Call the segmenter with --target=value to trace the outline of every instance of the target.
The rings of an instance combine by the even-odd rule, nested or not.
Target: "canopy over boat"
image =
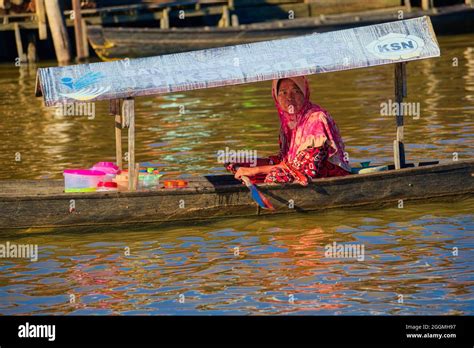
[[[319,34],[317,33],[298,37],[210,49],[145,58],[59,67],[39,68],[37,75],[36,96],[42,95],[47,106],[80,101],[109,100],[239,84],[289,77],[346,70],[436,57],[441,54],[429,17],[418,18]]]

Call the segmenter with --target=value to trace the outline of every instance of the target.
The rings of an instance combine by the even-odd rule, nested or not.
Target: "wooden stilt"
[[[224,7],[223,5],[223,11],[222,16],[219,22],[219,27],[230,27],[231,21],[229,8],[226,4]]]
[[[228,0],[228,4],[227,5],[229,10],[230,16],[230,25],[233,27],[238,27],[239,25],[239,19],[237,14],[233,14],[231,13],[235,11],[235,1],[233,0]]]
[[[74,16],[74,30],[75,34],[76,52],[76,58],[79,62],[85,58],[84,45],[83,33],[82,24],[83,24],[81,10],[81,5],[80,0],[72,0],[72,5]]]
[[[137,186],[136,184],[136,180],[138,177],[138,171],[136,170],[135,157],[135,121],[134,98],[128,98],[123,100],[122,110],[123,116],[127,119],[128,127],[128,162],[129,184],[129,191],[135,191]]]
[[[83,33],[82,36],[83,42],[82,42],[84,53],[84,58],[88,58],[90,57],[88,40],[87,37],[87,24],[85,20],[86,19],[82,19],[82,29]]]
[[[407,11],[410,12],[412,11],[411,0],[404,0],[404,3]]]
[[[23,46],[21,38],[20,28],[18,23],[14,23],[14,28],[16,45],[17,49],[18,58],[20,63],[26,63],[27,61],[27,57],[23,50]]]
[[[28,36],[27,56],[27,59],[29,63],[34,63],[38,61],[37,49],[36,46],[36,37],[34,33],[35,32],[30,32]]]
[[[38,24],[39,38],[41,40],[46,40],[47,38],[47,34],[46,17],[44,0],[35,0],[35,8],[38,20]]]
[[[429,10],[430,1],[428,0],[421,0],[421,4],[422,10]]]
[[[232,27],[238,27],[239,25],[239,19],[237,15],[236,14],[232,14],[231,17],[231,21]]]
[[[111,100],[109,105],[110,109],[110,114],[114,116],[115,122],[115,133],[116,155],[116,163],[118,167],[122,170],[123,169],[122,152],[122,119],[120,105],[120,100],[118,99]]]
[[[70,46],[69,39],[63,17],[60,9],[59,0],[46,0],[45,3],[45,8],[47,16],[50,29],[52,36],[56,54],[57,60],[60,64],[69,62],[71,58],[70,57]]]
[[[170,9],[168,8],[164,8],[166,9],[163,9],[161,18],[160,23],[160,28],[163,29],[169,29],[170,25],[169,20],[169,15]]]
[[[398,107],[398,111],[396,117],[396,122],[397,128],[396,135],[396,139],[394,142],[394,159],[395,169],[405,168],[405,163],[404,136],[404,127],[403,110],[402,106],[403,98],[407,96],[406,73],[406,63],[396,63],[395,66],[395,101]]]

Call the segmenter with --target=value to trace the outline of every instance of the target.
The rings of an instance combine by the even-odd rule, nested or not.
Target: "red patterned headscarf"
[[[327,142],[330,148],[328,161],[350,172],[350,166],[344,155],[344,144],[340,135],[339,131],[335,122],[328,112],[316,104],[311,103],[309,99],[310,95],[308,80],[303,76],[289,78],[301,89],[304,95],[304,100],[302,108],[296,113],[290,113],[284,110],[277,100],[279,80],[273,80],[272,85],[272,95],[276,104],[280,120],[280,156],[282,160],[289,161],[293,160],[299,152],[309,147],[318,147]]]

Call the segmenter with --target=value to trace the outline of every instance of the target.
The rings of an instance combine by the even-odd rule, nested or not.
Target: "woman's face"
[[[304,95],[302,91],[298,87],[291,79],[282,79],[279,85],[277,100],[281,107],[287,112],[291,114],[294,114],[300,111],[303,106],[304,100]]]

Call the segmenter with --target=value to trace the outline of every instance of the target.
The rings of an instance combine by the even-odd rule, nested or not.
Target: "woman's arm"
[[[234,176],[236,179],[240,179],[243,176],[253,176],[259,174],[267,174],[274,168],[283,166],[281,162],[280,164],[251,167],[239,167],[236,172]]]

